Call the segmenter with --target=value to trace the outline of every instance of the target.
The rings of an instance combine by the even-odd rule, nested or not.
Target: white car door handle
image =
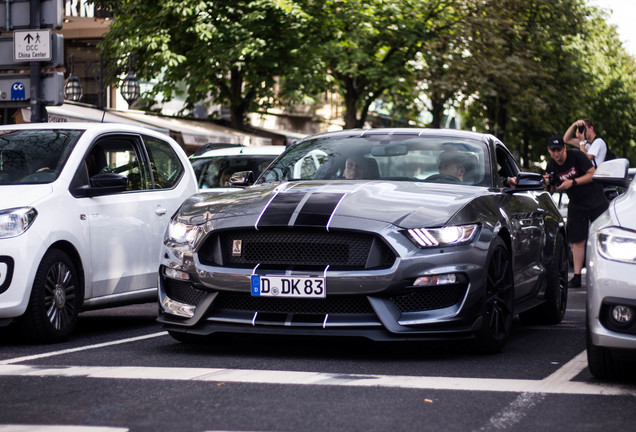
[[[168,210],[162,207],[158,207],[155,209],[155,213],[159,216],[163,216],[167,211]]]

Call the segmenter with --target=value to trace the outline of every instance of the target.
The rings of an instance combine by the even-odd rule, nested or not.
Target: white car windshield
[[[83,131],[66,129],[24,129],[20,130],[5,130],[0,132],[0,185],[47,183],[54,181],[58,176],[68,157]]]
[[[340,136],[306,140],[289,149],[277,163],[269,167],[258,182],[272,182],[296,180],[380,180],[446,183],[456,183],[474,185],[488,185],[490,168],[486,145],[480,141],[453,137],[427,137],[411,135],[392,136],[384,135],[371,135],[367,136]]]

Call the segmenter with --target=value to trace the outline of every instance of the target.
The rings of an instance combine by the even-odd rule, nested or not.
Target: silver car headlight
[[[202,230],[202,226],[190,224],[177,220],[171,220],[169,224],[167,233],[168,241],[176,245],[185,246],[192,248],[199,236]]]
[[[636,263],[636,232],[630,231],[617,227],[608,227],[599,230],[596,235],[597,247],[600,255],[606,259],[611,260],[628,263]]]
[[[33,208],[29,207],[23,207],[21,208],[16,208],[0,210],[0,239],[14,237],[21,235],[31,226],[37,215],[37,211]]]
[[[449,226],[437,228],[417,228],[408,230],[408,234],[412,241],[418,246],[422,248],[448,246],[469,243],[475,236],[478,231],[479,224],[471,224],[469,225]]]

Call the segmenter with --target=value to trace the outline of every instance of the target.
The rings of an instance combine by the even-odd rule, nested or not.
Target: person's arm
[[[589,149],[586,152],[582,147],[582,152],[583,150],[591,161],[594,161],[599,154],[602,146],[603,144],[601,139],[600,138],[596,138],[590,145]]]
[[[578,127],[583,125],[584,127],[585,123],[583,120],[577,120],[567,129],[563,137],[564,142],[573,146],[580,149],[584,150],[584,145],[580,144],[585,141],[584,135],[578,131]]]
[[[593,166],[587,170],[585,174],[581,176],[576,178],[563,180],[557,189],[561,190],[565,190],[585,184],[592,182],[594,171],[595,173],[595,169]]]

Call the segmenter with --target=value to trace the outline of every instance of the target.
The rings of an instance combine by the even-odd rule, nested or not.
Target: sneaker
[[[580,288],[581,286],[581,274],[574,274],[572,278],[568,283],[568,287],[571,288]]]

